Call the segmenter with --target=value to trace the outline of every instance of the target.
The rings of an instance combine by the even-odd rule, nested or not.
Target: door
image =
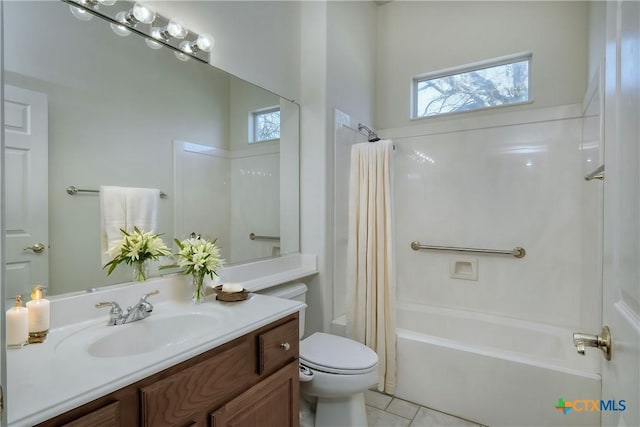
[[[34,284],[39,283],[45,288],[49,285],[48,240],[48,125],[47,98],[45,94],[5,85],[4,90],[5,166],[4,172],[5,188],[5,294],[6,298],[13,298],[16,294],[29,295]],[[26,301],[30,298],[22,298]]]
[[[607,27],[605,125],[604,235],[603,286],[603,323],[610,327],[613,347],[611,361],[602,361],[602,399],[606,402],[613,400],[616,404],[601,412],[603,426],[640,426],[640,420],[640,238],[640,130],[639,126],[640,104],[640,3],[633,1],[621,2],[607,2]]]

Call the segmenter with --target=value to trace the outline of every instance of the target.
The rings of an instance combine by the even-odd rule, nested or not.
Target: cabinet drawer
[[[258,363],[257,370],[258,374],[270,373],[299,357],[299,332],[298,319],[294,319],[258,335]]]
[[[249,386],[252,382],[255,375],[252,368],[253,364],[252,347],[248,338],[236,345],[210,358],[141,389],[142,416],[143,426],[152,427],[184,425],[195,416],[219,406]]]

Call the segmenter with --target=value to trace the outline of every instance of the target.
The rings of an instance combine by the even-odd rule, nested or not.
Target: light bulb
[[[209,52],[213,46],[214,42],[213,37],[209,34],[203,34],[198,36],[197,40],[193,41],[184,41],[180,43],[179,48],[184,52],[188,54],[194,54],[200,51]]]
[[[151,35],[153,38],[167,42],[171,38],[182,39],[186,36],[188,32],[180,22],[171,20],[165,27],[151,27]]]
[[[151,30],[151,36],[156,39],[161,40],[167,40],[163,33],[163,29],[159,27],[152,27]]]
[[[112,30],[115,34],[119,36],[124,37],[128,36],[131,32],[127,29],[125,25],[112,23],[113,24],[110,24]],[[125,15],[126,17],[126,12],[122,11],[117,13],[115,18],[118,22],[122,22],[122,23],[126,22]]]
[[[156,50],[162,48],[162,44],[156,41],[146,38],[145,37],[145,42],[149,48]]]
[[[185,62],[189,60],[189,56],[184,53],[176,51],[174,53],[177,59],[178,59],[181,61]]]
[[[198,36],[196,43],[198,49],[207,52],[209,52],[214,45],[214,39],[212,35],[207,33]]]
[[[93,15],[85,10],[75,6],[70,5],[69,7],[71,12],[73,16],[80,20],[84,21],[88,21],[92,19]]]
[[[193,48],[192,50],[193,43],[188,41],[184,41],[179,44],[179,48],[184,52],[190,54],[194,53]],[[179,53],[181,52],[176,52],[176,57]]]
[[[155,11],[144,5],[140,3],[135,3],[133,8],[132,13],[135,19],[141,23],[147,24],[151,24],[155,19],[156,15]]]
[[[166,27],[166,30],[170,36],[179,39],[183,39],[187,35],[187,31],[182,22],[178,20],[170,20]]]

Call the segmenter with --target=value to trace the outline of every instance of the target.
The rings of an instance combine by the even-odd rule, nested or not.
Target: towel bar
[[[99,190],[89,189],[81,189],[74,186],[68,186],[66,189],[67,194],[71,195],[75,195],[78,193],[97,193],[101,192]],[[165,192],[161,191],[160,193],[160,197],[163,198],[168,198],[168,196]]]

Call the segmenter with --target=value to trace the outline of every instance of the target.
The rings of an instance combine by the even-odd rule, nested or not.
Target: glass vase
[[[192,272],[192,302],[195,304],[199,304],[205,302],[205,292],[204,281],[205,271],[199,272]]]
[[[146,260],[144,261],[140,261],[132,263],[133,269],[133,275],[132,277],[133,281],[144,281],[147,279],[149,271],[149,264]]]

